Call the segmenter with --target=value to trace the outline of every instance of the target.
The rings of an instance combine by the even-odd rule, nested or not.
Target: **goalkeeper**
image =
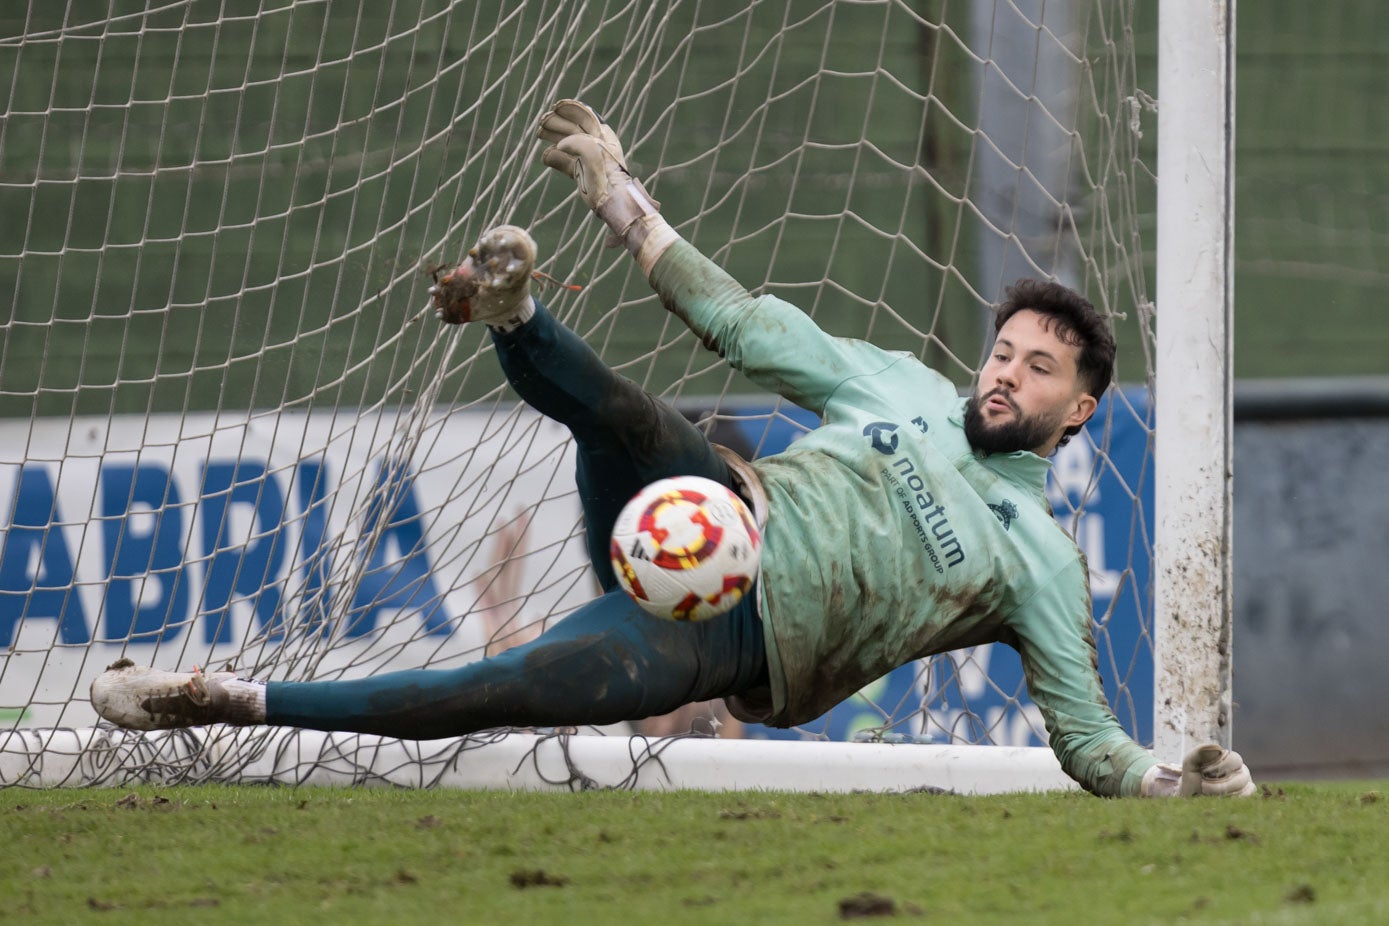
[[[591,108],[563,99],[540,119],[544,164],[577,181],[579,194],[635,259],[664,304],[720,355],[755,382],[820,415],[824,424],[782,453],[749,464],[714,446],[677,412],[615,373],[527,292],[536,249],[527,232],[512,226],[495,227],[432,291],[442,321],[487,323],[509,383],[537,410],[567,425],[574,436],[590,558],[605,593],[530,642],[455,670],[405,670],[351,681],[261,682],[225,672],[166,673],[120,660],[92,683],[92,703],[103,717],[125,727],[155,729],[215,722],[280,725],[430,739],[496,727],[603,724],[666,713],[688,702],[724,697],[738,718],[785,727],[809,721],[898,665],[953,649],[1001,640],[1017,649],[1061,767],[1087,790],[1100,795],[1249,795],[1255,788],[1239,755],[1211,744],[1191,751],[1181,767],[1163,764],[1125,734],[1107,704],[1098,673],[1086,568],[1080,552],[1051,516],[1043,491],[1049,456],[1087,421],[1110,382],[1115,342],[1089,302],[1057,283],[1021,280],[995,315],[996,341],[971,398],[961,400],[950,382],[908,355],[826,335],[798,309],[772,296],[753,296],[677,234],[627,167],[620,141]],[[610,529],[622,505],[645,484],[676,473],[707,476],[741,491],[765,526],[761,574],[756,588],[728,613],[701,623],[668,622],[647,616],[618,587],[606,554]]]

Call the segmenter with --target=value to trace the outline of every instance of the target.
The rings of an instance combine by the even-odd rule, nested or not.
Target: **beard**
[[[966,436],[971,446],[987,453],[1011,453],[1021,451],[1033,451],[1047,444],[1054,436],[1059,423],[1055,415],[1044,415],[1024,416],[1001,389],[996,389],[982,395],[976,393],[967,400],[964,417],[964,428]],[[981,406],[987,399],[996,394],[1007,398],[1015,413],[1015,418],[996,424],[988,424],[981,410]]]

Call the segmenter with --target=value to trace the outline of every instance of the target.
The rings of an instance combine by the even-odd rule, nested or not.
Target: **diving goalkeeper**
[[[432,291],[442,322],[487,324],[506,378],[528,404],[567,426],[574,437],[590,559],[604,593],[528,643],[454,670],[402,670],[349,681],[260,681],[225,672],[170,673],[118,661],[92,683],[92,702],[102,717],[126,728],[157,729],[212,723],[267,724],[432,740],[496,727],[604,724],[662,714],[690,702],[723,697],[739,719],[786,727],[809,721],[896,666],[948,650],[1000,640],[1016,648],[1060,766],[1083,787],[1099,795],[1249,795],[1255,788],[1239,755],[1214,745],[1197,747],[1180,766],[1163,764],[1125,734],[1107,704],[1098,674],[1086,565],[1073,542],[1052,517],[1043,492],[1049,456],[1087,421],[1110,382],[1115,347],[1104,321],[1082,296],[1056,283],[1025,279],[1011,288],[995,316],[996,341],[972,395],[962,400],[948,380],[907,354],[828,336],[799,310],[775,296],[753,296],[677,234],[628,168],[619,139],[589,106],[563,99],[542,116],[543,163],[577,182],[579,194],[635,259],[664,304],[726,361],[754,381],[822,417],[822,425],[779,454],[748,463],[712,444],[677,411],[614,372],[528,293],[536,247],[526,231],[510,225],[492,229]],[[695,624],[647,616],[618,586],[606,552],[611,527],[622,505],[645,484],[676,474],[705,475],[742,493],[765,527],[761,574],[755,589],[727,614]]]

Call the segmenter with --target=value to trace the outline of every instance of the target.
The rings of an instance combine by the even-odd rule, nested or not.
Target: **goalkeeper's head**
[[[1037,279],[1023,279],[1008,288],[995,314],[995,343],[981,371],[978,386],[966,406],[965,429],[972,446],[989,453],[1031,451],[1047,457],[1083,427],[1111,382],[1115,357],[1115,341],[1107,323],[1084,296],[1058,283]]]

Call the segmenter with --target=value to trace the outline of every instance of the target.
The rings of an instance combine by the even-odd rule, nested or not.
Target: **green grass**
[[[966,798],[952,795],[835,795],[590,792],[574,794],[202,786],[129,790],[5,791],[0,796],[0,921],[7,923],[139,922],[406,923],[410,922],[611,924],[616,923],[831,923],[856,910],[896,919],[960,923],[1389,923],[1389,782],[1283,785],[1251,800],[1105,801],[1076,793]]]

